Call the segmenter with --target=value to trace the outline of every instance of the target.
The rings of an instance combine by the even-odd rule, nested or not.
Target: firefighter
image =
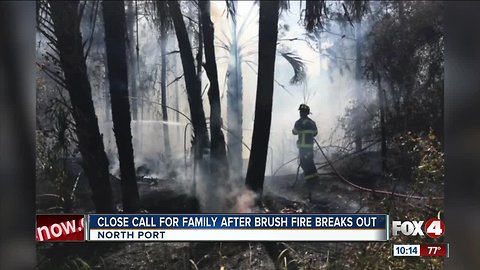
[[[304,173],[304,178],[306,186],[308,190],[308,198],[311,202],[311,191],[315,183],[318,179],[317,170],[314,163],[314,154],[313,150],[314,144],[314,138],[318,132],[315,122],[307,116],[310,114],[310,108],[305,104],[301,104],[299,107],[300,119],[296,121],[292,132],[294,135],[298,135],[297,146],[299,150],[300,167],[301,167]]]

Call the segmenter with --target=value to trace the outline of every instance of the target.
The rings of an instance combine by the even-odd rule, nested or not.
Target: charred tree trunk
[[[401,94],[400,90],[396,89],[395,90],[395,85],[393,81],[394,80],[390,78],[389,81],[389,85],[393,106],[395,111],[392,118],[393,118],[394,121],[399,121],[400,118],[401,120],[401,111],[400,102]],[[400,130],[396,130],[397,132]]]
[[[59,53],[60,61],[60,65],[64,73],[65,81],[73,109],[72,113],[76,126],[76,134],[78,138],[79,150],[82,156],[82,166],[87,177],[92,191],[92,197],[97,213],[111,213],[115,212],[111,187],[109,179],[108,160],[104,150],[104,146],[102,137],[99,131],[98,122],[93,103],[90,83],[87,75],[87,71],[82,43],[82,36],[80,30],[80,17],[78,13],[78,1],[49,1],[54,30],[57,41],[55,45]]]
[[[168,124],[167,97],[167,49],[168,31],[171,26],[170,19],[169,21],[170,16],[168,10],[167,3],[165,2],[156,1],[155,3],[157,12],[157,16],[159,21],[159,26],[160,34],[159,38],[161,53],[161,72],[160,76],[161,94],[161,108],[162,112],[163,128],[164,150],[166,159],[165,160],[167,164],[170,160],[171,150],[169,128]]]
[[[385,115],[385,109],[386,107],[385,102],[385,98],[383,90],[381,86],[381,78],[379,74],[377,72],[378,96],[379,103],[380,121],[381,145],[382,170],[384,172],[388,171],[387,170],[387,147],[386,140],[387,140],[386,136]]]
[[[201,13],[199,9],[198,14],[198,22],[199,20],[198,27],[199,27],[198,32],[198,48],[196,57],[197,67],[196,65],[197,71],[197,75],[200,85],[200,89],[202,89],[202,72],[203,52],[203,39],[202,24]]]
[[[128,94],[128,79],[126,53],[126,26],[124,1],[102,1],[105,30],[105,36],[108,70],[108,76],[110,84],[110,92],[112,107],[112,114],[113,124],[119,158],[121,178],[122,196],[124,212],[128,213],[137,212],[139,209],[139,197],[135,171],[131,129],[130,125],[131,121]]]
[[[201,93],[200,83],[195,70],[195,63],[190,42],[178,1],[168,1],[169,10],[173,21],[178,43],[184,72],[184,77],[188,98],[194,134],[194,154],[197,161],[203,159],[203,151],[208,148],[209,141],[205,115],[203,108]]]
[[[357,115],[361,114],[361,105],[364,101],[363,95],[361,87],[361,61],[362,57],[361,50],[362,52],[361,39],[361,17],[362,17],[361,13],[362,5],[361,1],[355,1],[354,5],[355,9],[355,18],[356,22],[355,27],[356,51],[355,74],[355,90],[357,98],[359,104],[357,106],[356,111]],[[355,145],[356,151],[360,151],[362,148],[362,130],[361,121],[356,121],[355,126]],[[363,117],[359,119],[363,119]]]
[[[276,47],[278,32],[279,1],[260,1],[259,24],[259,49],[257,87],[254,125],[251,150],[246,179],[246,186],[261,196],[263,189],[264,178],[270,131],[273,100],[275,59],[276,53]]]
[[[137,95],[138,97],[137,91],[138,87],[137,86],[137,76],[136,61],[137,61],[135,53],[135,33],[134,28],[136,20],[135,11],[133,4],[133,1],[128,1],[127,18],[127,31],[128,37],[127,41],[128,53],[128,67],[129,83],[131,95],[133,99],[130,102],[132,106],[132,120],[137,120],[138,116],[138,104]]]
[[[228,180],[228,164],[227,160],[224,135],[221,129],[222,125],[220,95],[218,79],[218,74],[215,55],[214,40],[214,27],[210,17],[210,1],[199,1],[199,5],[201,12],[201,18],[205,52],[205,70],[210,82],[208,94],[211,109],[210,110],[210,123],[211,141],[210,150],[211,154],[210,169],[212,174],[211,183],[214,187],[219,184],[224,183],[227,178]],[[217,181],[220,180],[220,183],[213,183],[213,181]]]
[[[164,140],[165,150],[165,154],[168,160],[171,153],[171,150],[169,138],[169,128],[167,122],[168,122],[167,101],[167,58],[167,52],[166,48],[167,38],[167,33],[166,26],[162,25],[160,31],[160,42],[162,59],[161,66],[161,98],[162,120],[164,121],[163,128]]]
[[[410,97],[409,92],[410,92],[408,83],[409,79],[407,73],[406,72],[401,80],[397,82],[399,89],[399,96],[403,99],[401,103],[402,110],[399,112],[400,118],[402,125],[402,132],[407,132],[408,130],[407,118],[409,106],[409,101]],[[405,18],[404,3],[401,1],[396,2],[398,9],[399,25],[404,26],[405,24]],[[405,35],[403,31],[400,31],[399,40],[405,40]],[[410,63],[409,63],[408,59],[403,59],[403,66],[408,67]],[[397,48],[397,50],[407,50],[405,44],[400,43],[401,48]]]

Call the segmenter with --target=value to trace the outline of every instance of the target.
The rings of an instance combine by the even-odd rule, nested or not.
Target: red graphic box
[[[41,242],[48,241],[85,241],[85,215],[65,214],[57,214],[53,215],[36,215],[36,239]]]

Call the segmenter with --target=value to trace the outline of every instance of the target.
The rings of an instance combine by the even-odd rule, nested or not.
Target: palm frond
[[[236,19],[236,1],[234,0],[227,0],[225,1],[227,8],[227,17],[230,16],[234,22]]]
[[[290,79],[290,84],[300,84],[304,82],[306,78],[306,69],[305,60],[303,59],[294,52],[286,49],[281,49],[283,50],[279,50],[279,54],[283,57],[289,62],[292,67],[294,72],[294,76]]]
[[[256,4],[255,5],[255,1],[251,6],[248,13],[247,12],[247,16],[241,25],[238,31],[238,36],[241,37],[245,31],[245,27],[252,23],[252,19],[257,17],[258,13],[258,10],[255,11],[254,8]]]

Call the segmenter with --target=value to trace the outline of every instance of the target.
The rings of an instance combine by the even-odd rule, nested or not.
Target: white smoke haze
[[[250,190],[246,190],[238,196],[236,197],[236,201],[234,207],[233,207],[231,212],[236,213],[252,213],[255,205],[256,194]]]
[[[197,195],[203,212],[218,213],[250,213],[254,212],[255,202],[257,195],[253,192],[245,187],[244,183],[224,182],[212,188],[205,183],[209,179],[204,179],[199,184],[197,191]]]
[[[299,118],[298,109],[299,104],[306,103],[311,107],[311,117],[317,124],[319,132],[316,138],[321,144],[331,144],[344,145],[344,131],[338,127],[338,121],[355,97],[355,83],[354,67],[355,47],[353,41],[345,46],[344,51],[337,53],[350,59],[350,70],[345,70],[341,73],[327,53],[337,50],[333,43],[340,37],[322,37],[319,43],[320,53],[312,48],[305,40],[305,29],[299,22],[300,14],[300,2],[292,1],[288,12],[282,12],[279,23],[289,27],[279,35],[279,39],[298,39],[291,41],[280,41],[279,47],[288,48],[304,60],[306,67],[306,79],[303,84],[293,85],[288,82],[294,73],[289,63],[282,57],[277,55],[275,71],[275,85],[273,101],[272,122],[266,171],[266,176],[271,175],[286,162],[297,156],[296,137],[291,132],[295,121]],[[238,1],[237,12],[237,25],[246,24],[238,42],[245,48],[242,52],[243,60],[241,65],[243,78],[243,142],[250,147],[253,128],[257,78],[258,38],[258,6],[251,1]],[[144,102],[144,120],[132,124],[136,167],[144,165],[150,169],[148,177],[157,178],[169,177],[164,157],[163,134],[160,109],[160,105]],[[228,127],[226,93],[226,74],[230,61],[229,56],[230,52],[221,48],[220,44],[231,42],[231,25],[227,15],[226,6],[223,1],[211,1],[211,14],[215,29],[216,52],[224,125]],[[243,183],[233,183],[223,190],[219,189],[215,192],[222,195],[215,196],[219,204],[210,204],[206,202],[212,197],[206,183],[210,179],[204,179],[196,175],[195,181],[197,194],[203,207],[214,205],[212,210],[227,212],[251,212],[255,198],[254,194],[244,189]],[[172,154],[172,169],[181,176],[187,190],[191,184],[192,170],[190,155],[192,129],[187,127],[186,142],[183,134],[188,121],[181,115],[177,120],[175,111],[169,110],[169,118],[176,121],[168,121]],[[157,30],[151,23],[141,18],[139,37],[141,59],[144,71],[159,75],[161,56]],[[176,108],[189,116],[189,111],[183,78],[176,83],[169,85],[167,92],[168,106]],[[167,83],[169,83],[182,74],[181,62],[178,54],[173,54],[166,59],[169,66]],[[148,82],[149,89],[138,89],[146,93],[145,99],[159,102],[159,78],[156,83]],[[296,162],[291,162],[278,171],[277,175],[295,174],[298,166]],[[167,52],[178,50],[173,30],[168,37]],[[248,162],[249,150],[243,146],[244,171],[239,173],[238,178],[244,179]],[[209,103],[206,94],[203,95],[205,115],[209,116]],[[203,71],[202,88],[206,87],[209,82]],[[113,139],[113,133],[105,130],[111,128],[105,126],[101,129]],[[332,31],[342,32],[339,25],[331,25]],[[186,169],[183,161],[186,149],[188,156]],[[192,42],[194,57],[196,54],[196,44]],[[107,144],[113,146],[111,152],[115,150],[115,144]],[[364,21],[364,32],[368,29]],[[116,171],[118,166],[112,166]]]

